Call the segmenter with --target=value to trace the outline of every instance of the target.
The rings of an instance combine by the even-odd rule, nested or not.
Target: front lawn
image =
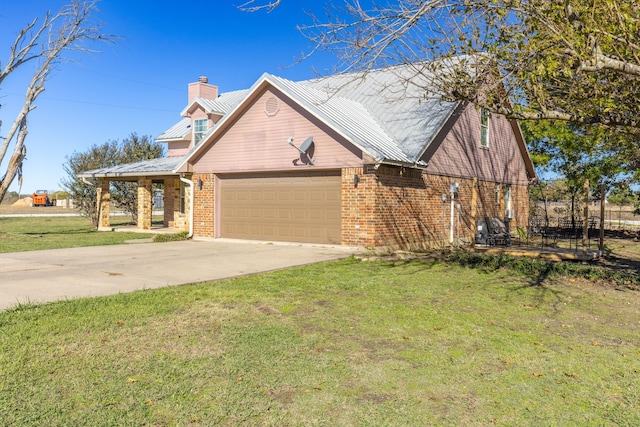
[[[488,270],[438,262],[363,262],[353,259],[224,281],[35,306],[21,306],[0,315],[0,418],[5,425],[195,425],[343,426],[466,425],[640,425],[640,292],[596,284],[582,279],[548,279],[540,286],[535,278],[500,269]]]
[[[73,217],[40,216],[38,217],[0,217],[0,253],[91,246],[121,244],[127,240],[150,238],[152,234],[127,232],[98,232],[91,224],[90,220],[84,217],[77,216]],[[126,224],[130,221],[127,217],[115,219],[113,226]]]

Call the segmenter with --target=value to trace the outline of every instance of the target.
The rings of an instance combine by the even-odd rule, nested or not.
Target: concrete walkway
[[[9,308],[21,303],[41,303],[74,298],[98,296],[227,278],[349,257],[357,249],[344,247],[301,244],[275,244],[225,240],[221,239],[212,241],[188,241],[161,243],[149,243],[36,251],[0,254],[0,310]]]

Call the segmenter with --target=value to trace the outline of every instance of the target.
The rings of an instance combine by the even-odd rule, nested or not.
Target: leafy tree
[[[62,182],[82,214],[90,218],[94,226],[98,226],[97,205],[97,194],[95,185],[86,182],[77,176],[81,173],[91,170],[162,157],[163,153],[163,146],[152,140],[150,136],[139,136],[133,133],[122,141],[109,141],[99,145],[93,145],[87,151],[80,153],[75,152],[67,157],[67,161],[63,166],[67,176]],[[129,182],[112,182],[111,189],[111,199],[115,206],[130,214],[133,221],[137,222],[137,184]]]
[[[16,75],[23,70],[33,73],[26,86],[24,104],[4,135],[0,136],[0,174],[3,168],[5,172],[0,179],[0,202],[2,201],[10,185],[16,177],[22,177],[22,165],[27,153],[25,144],[28,132],[28,121],[30,113],[36,108],[36,100],[45,89],[45,83],[51,76],[52,70],[65,59],[65,55],[71,51],[86,51],[92,42],[112,40],[112,37],[101,33],[101,28],[89,23],[91,17],[96,8],[96,1],[82,0],[71,0],[55,14],[47,12],[42,19],[36,18],[20,30],[9,50],[9,55],[0,70],[0,86],[8,76]],[[2,165],[11,148],[12,150],[7,163]]]
[[[640,215],[640,192],[634,190],[626,183],[622,183],[610,192],[607,198],[609,202],[619,205],[620,215],[622,211],[622,207],[626,205],[634,205],[634,215]]]
[[[63,164],[63,168],[67,175],[61,182],[68,192],[81,214],[89,218],[94,226],[98,226],[97,203],[97,195],[95,186],[80,179],[78,175],[84,171],[113,166],[119,164],[120,154],[119,145],[117,141],[109,141],[100,145],[94,144],[86,151],[81,153],[75,152],[67,157],[67,162]]]
[[[571,218],[575,223],[575,208],[576,198],[583,194],[583,184],[586,179],[597,192],[598,185],[603,184],[609,189],[621,182],[627,181],[631,177],[628,172],[637,157],[636,150],[629,151],[619,148],[625,145],[620,143],[621,135],[612,128],[598,125],[583,126],[565,122],[540,121],[538,122],[525,122],[521,125],[533,158],[539,169],[552,172],[563,177],[571,204]]]
[[[162,157],[164,147],[152,140],[150,136],[143,136],[139,137],[136,133],[132,133],[128,138],[124,140],[120,146],[120,163],[130,163]],[[116,206],[130,214],[133,222],[137,224],[137,183],[127,182],[112,182],[112,200]]]
[[[616,188],[609,193],[608,197],[608,201],[612,203],[621,205],[638,204],[640,195],[636,192],[631,189],[629,185],[621,185]]]

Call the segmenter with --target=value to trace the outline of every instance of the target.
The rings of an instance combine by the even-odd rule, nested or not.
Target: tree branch
[[[73,0],[52,17],[48,12],[38,28],[31,36],[26,37],[37,24],[37,18],[23,28],[16,38],[10,50],[10,57],[5,67],[0,74],[0,83],[9,75],[15,72],[23,65],[35,59],[39,59],[39,64],[26,88],[24,103],[0,146],[0,163],[1,165],[11,144],[15,143],[13,152],[6,169],[6,173],[0,185],[0,200],[1,202],[10,184],[21,169],[23,161],[26,155],[25,143],[28,132],[27,127],[29,113],[36,108],[35,103],[40,94],[45,90],[45,83],[54,66],[65,59],[64,52],[74,50],[87,50],[80,44],[84,42],[109,41],[114,38],[100,33],[100,27],[87,25],[89,18],[96,7],[96,0]]]

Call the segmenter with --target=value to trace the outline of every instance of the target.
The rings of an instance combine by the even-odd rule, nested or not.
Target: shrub
[[[185,231],[182,232],[170,234],[158,234],[153,237],[152,241],[155,242],[164,242],[179,241],[188,240],[189,236],[188,238],[189,233]]]

